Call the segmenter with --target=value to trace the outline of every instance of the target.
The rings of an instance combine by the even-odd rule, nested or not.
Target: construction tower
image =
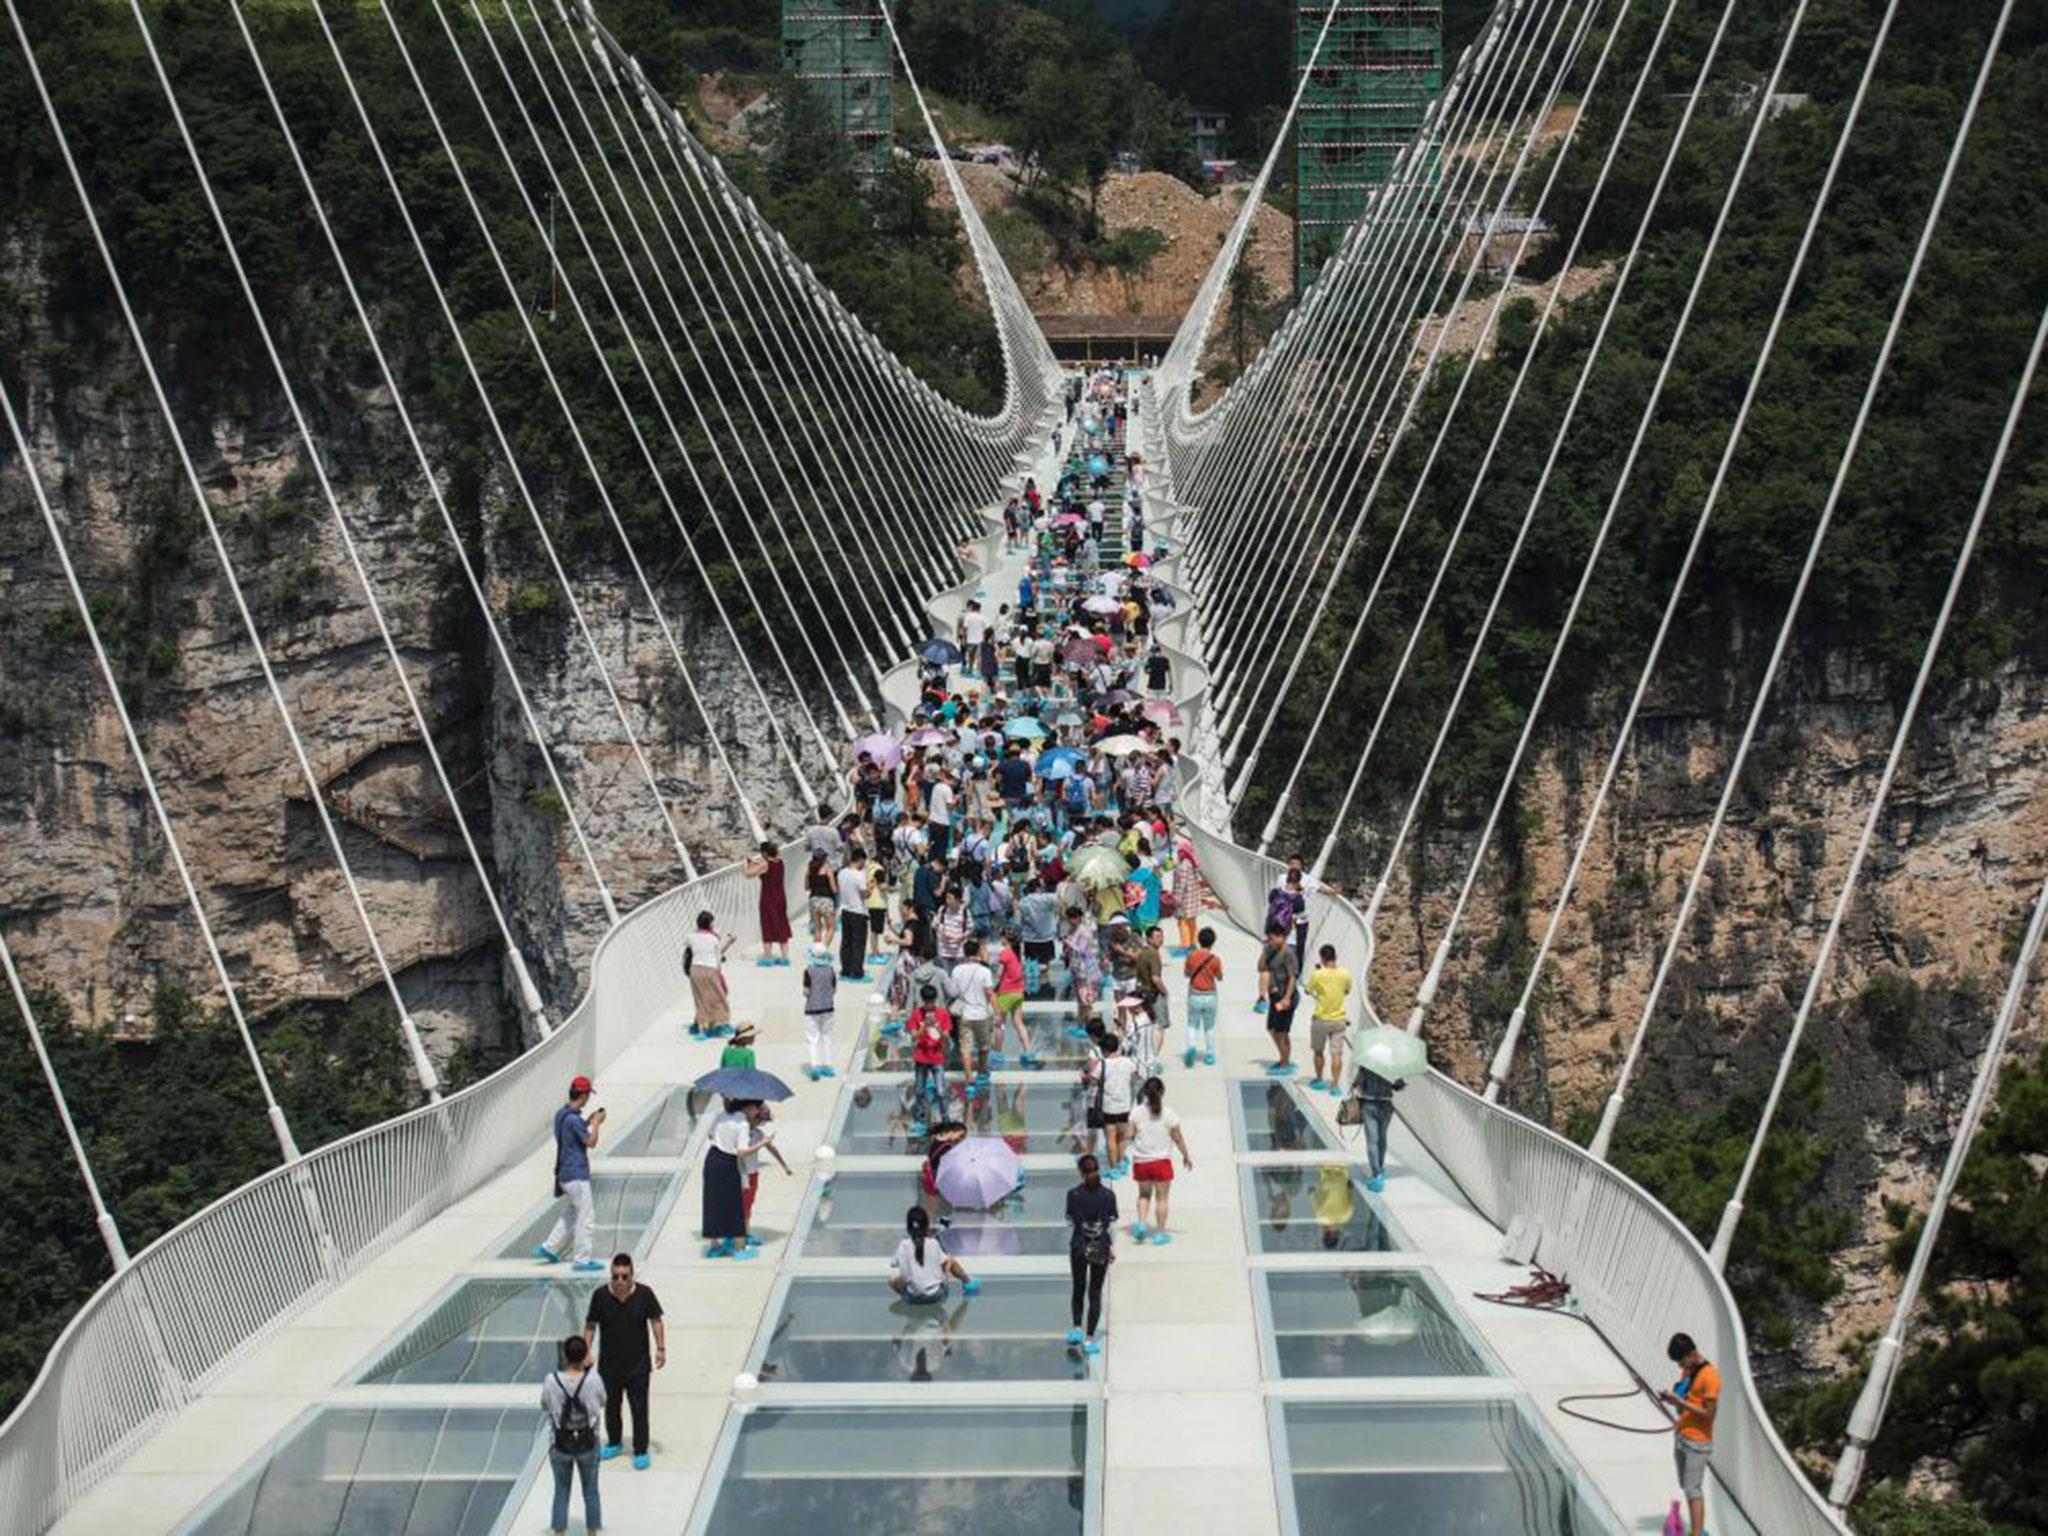
[[[785,69],[815,92],[836,115],[864,177],[871,177],[888,163],[892,144],[892,47],[879,0],[783,0],[781,33]]]
[[[1367,205],[1374,189],[1386,181],[1400,152],[1415,137],[1442,86],[1442,9],[1439,3],[1381,3],[1377,0],[1336,0],[1336,17],[1318,55],[1315,48],[1331,6],[1327,0],[1297,0],[1295,11],[1296,69],[1304,69],[1315,54],[1297,116],[1295,254],[1296,292],[1305,291]],[[1413,176],[1434,176],[1433,157],[1426,155],[1410,169]]]

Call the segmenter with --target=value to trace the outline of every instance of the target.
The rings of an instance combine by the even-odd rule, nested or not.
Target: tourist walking
[[[805,889],[811,941],[830,945],[834,937],[837,900],[837,886],[834,868],[830,859],[820,851],[812,850],[805,874]]]
[[[856,847],[836,874],[836,896],[840,941],[840,975],[847,980],[864,980],[868,925],[867,900],[867,863],[864,851]]]
[[[1394,1111],[1394,1095],[1404,1086],[1401,1082],[1388,1079],[1364,1067],[1358,1067],[1355,1091],[1361,1102],[1361,1123],[1368,1156],[1369,1176],[1367,1188],[1376,1194],[1385,1188],[1385,1161],[1389,1130]]]
[[[1101,1042],[1101,1057],[1089,1066],[1097,1080],[1097,1092],[1109,1161],[1104,1177],[1119,1179],[1127,1172],[1126,1153],[1130,1115],[1135,1103],[1137,1085],[1142,1076],[1138,1062],[1123,1050],[1123,1044],[1115,1033],[1104,1032]]]
[[[807,1060],[806,1074],[812,1080],[834,1076],[832,1032],[836,1008],[838,977],[834,972],[830,952],[822,946],[816,944],[810,949],[801,980]]]
[[[1071,1325],[1066,1342],[1092,1355],[1101,1353],[1099,1334],[1103,1292],[1108,1266],[1114,1261],[1113,1236],[1119,1212],[1116,1194],[1103,1183],[1100,1161],[1091,1153],[1078,1159],[1080,1182],[1066,1193],[1065,1216],[1070,1225]]]
[[[1010,935],[1003,935],[994,963],[995,987],[993,998],[997,1014],[997,1025],[989,1060],[993,1067],[1005,1065],[1004,1047],[1009,1033],[1014,1029],[1018,1046],[1016,1064],[1027,1069],[1038,1067],[1039,1061],[1031,1049],[1031,1042],[1023,1011],[1025,996],[1025,966]]]
[[[600,1375],[589,1367],[589,1345],[582,1335],[571,1334],[560,1343],[561,1366],[543,1379],[540,1404],[550,1426],[549,1459],[554,1481],[550,1529],[559,1536],[567,1530],[571,1478],[580,1479],[586,1532],[601,1532],[603,1525],[598,1479],[600,1455],[596,1424],[606,1408],[606,1388]]]
[[[1310,1090],[1326,1090],[1333,1096],[1342,1096],[1342,1061],[1345,1031],[1348,1027],[1348,999],[1354,982],[1350,971],[1338,964],[1335,946],[1326,944],[1319,947],[1317,966],[1303,986],[1313,1002],[1310,1037],[1312,1072]],[[1325,1073],[1326,1055],[1329,1066]]]
[[[722,962],[735,940],[716,929],[714,913],[707,910],[699,912],[684,951],[684,966],[691,984],[694,1014],[689,1033],[696,1038],[713,1038],[730,1032],[730,997]]]
[[[1215,1065],[1215,1029],[1218,1001],[1218,986],[1223,974],[1223,962],[1214,949],[1216,938],[1215,929],[1204,927],[1198,932],[1196,945],[1183,961],[1183,971],[1188,983],[1187,1010],[1187,1043],[1183,1055],[1184,1065],[1191,1067],[1199,1053],[1208,1065]]]
[[[978,1095],[988,1078],[988,1059],[993,1051],[995,1036],[995,975],[981,959],[981,942],[977,937],[965,940],[961,960],[950,970],[949,993],[956,1006],[956,1020],[964,1074],[968,1080],[965,1092],[970,1099]]]
[[[793,933],[789,916],[785,866],[773,841],[762,841],[756,855],[750,856],[742,863],[742,873],[759,881],[758,914],[762,945],[761,964],[786,966],[790,963],[787,947]]]
[[[1269,921],[1260,957],[1259,971],[1263,1005],[1267,1014],[1266,1027],[1276,1052],[1276,1061],[1267,1069],[1270,1075],[1288,1077],[1296,1071],[1291,1060],[1291,1030],[1298,997],[1298,968],[1295,955],[1288,945],[1288,930],[1283,922]]]
[[[913,1136],[924,1136],[926,1125],[945,1119],[944,1069],[955,1023],[950,1012],[940,1004],[937,984],[927,983],[920,987],[918,1004],[911,1013],[905,1026],[911,1042],[913,1070],[913,1094],[916,1104],[912,1129]]]
[[[571,1080],[566,1103],[558,1108],[553,1119],[554,1188],[563,1205],[546,1238],[534,1249],[534,1256],[547,1265],[560,1262],[566,1251],[573,1254],[573,1270],[580,1272],[598,1272],[604,1267],[592,1258],[595,1222],[591,1183],[590,1152],[597,1146],[607,1115],[603,1108],[584,1114],[594,1088],[591,1079],[580,1074]]]
[[[624,1410],[630,1405],[632,1420],[632,1464],[641,1471],[649,1466],[649,1390],[652,1370],[666,1367],[664,1312],[653,1290],[636,1282],[633,1256],[624,1252],[613,1255],[608,1283],[594,1291],[588,1303],[582,1338],[596,1345],[598,1373],[603,1385],[605,1437],[599,1459],[610,1460],[623,1453]]]
[[[706,1258],[751,1258],[760,1242],[749,1235],[749,1217],[758,1175],[754,1169],[761,1151],[766,1148],[788,1173],[788,1165],[773,1146],[766,1105],[758,1100],[728,1101],[726,1110],[714,1123],[703,1176],[703,1234],[710,1242]]]
[[[1132,1169],[1138,1190],[1136,1218],[1131,1231],[1135,1241],[1164,1245],[1173,1241],[1168,1229],[1170,1186],[1174,1178],[1173,1155],[1177,1149],[1184,1169],[1192,1170],[1192,1161],[1177,1112],[1164,1104],[1164,1083],[1157,1075],[1146,1078],[1130,1120]]]

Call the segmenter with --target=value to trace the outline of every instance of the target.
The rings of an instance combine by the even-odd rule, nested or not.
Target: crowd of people
[[[1143,461],[1122,447],[1131,401],[1112,372],[1081,383],[1069,397],[1070,448],[1051,488],[1029,479],[1003,510],[1006,548],[1024,564],[1014,589],[966,601],[950,637],[921,648],[918,699],[900,734],[863,737],[850,756],[851,805],[804,833],[802,941],[790,911],[788,870],[772,841],[742,866],[759,883],[760,966],[796,968],[809,1077],[833,1076],[839,983],[871,980],[879,997],[870,1064],[908,1066],[907,1133],[921,1147],[920,1192],[888,1264],[887,1287],[901,1306],[920,1310],[981,1288],[948,1240],[938,1180],[946,1158],[992,1115],[997,1070],[1043,1071],[1056,1032],[1062,1060],[1079,1057],[1078,1180],[1066,1194],[1073,1350],[1099,1354],[1105,1281],[1124,1214],[1114,1185],[1136,1185],[1127,1233],[1134,1243],[1170,1244],[1171,1183],[1194,1162],[1166,1087],[1177,1022],[1180,1069],[1216,1066],[1218,1006],[1228,979],[1214,929],[1201,923],[1204,888],[1194,843],[1175,819],[1183,750],[1171,659],[1158,637],[1175,597],[1149,570],[1167,550],[1148,538]],[[1309,1091],[1356,1099],[1373,1192],[1382,1190],[1395,1083],[1344,1057],[1356,982],[1332,944],[1308,952],[1314,880],[1295,859],[1271,888],[1248,1004],[1270,1035],[1276,1094],[1295,1073],[1294,1024],[1308,999]],[[567,1341],[543,1398],[555,1431],[555,1529],[564,1527],[572,1470],[582,1472],[589,1528],[598,1529],[596,1462],[621,1451],[620,1398],[634,1407],[634,1464],[646,1465],[646,1328],[663,1360],[660,1310],[621,1253],[591,1307],[599,1351],[589,1368],[591,1328]],[[782,1162],[768,1104],[730,1099],[713,1125],[702,1190],[707,1257],[746,1259],[760,1246],[750,1227],[761,1156]],[[603,1111],[584,1115],[591,1084],[579,1076],[556,1122],[557,1178],[565,1209],[537,1256],[592,1272],[588,1157],[603,1131]],[[685,945],[696,1039],[721,1042],[720,1067],[752,1069],[754,1026],[733,1024],[725,963],[737,940],[702,912]],[[1694,1355],[1674,1400],[1688,1404],[1678,1461],[1688,1496],[1699,1488],[1701,1414],[1694,1382],[1719,1383]],[[1186,987],[1182,1017],[1174,1019],[1167,979],[1176,965]],[[640,1348],[616,1343],[606,1318],[640,1330]],[[604,1417],[605,1441],[564,1429],[580,1416],[585,1428]],[[1057,1005],[1032,1017],[1028,999]]]

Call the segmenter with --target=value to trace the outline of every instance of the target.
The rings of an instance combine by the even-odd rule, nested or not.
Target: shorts
[[[1056,952],[1056,940],[1024,940],[1022,947],[1022,958],[1047,966],[1053,962]]]
[[[1173,1179],[1173,1162],[1169,1159],[1163,1159],[1142,1161],[1134,1164],[1133,1176],[1138,1183],[1170,1183]]]
[[[1712,1443],[1692,1440],[1679,1435],[1674,1442],[1675,1464],[1682,1494],[1688,1498],[1703,1498],[1705,1480],[1713,1450]]]
[[[1103,1125],[1124,1125],[1129,1123],[1131,1114],[1129,1110],[1118,1112],[1112,1112],[1104,1110],[1102,1114]]]
[[[1340,1040],[1347,1027],[1347,1020],[1330,1020],[1314,1019],[1311,1028],[1311,1043],[1314,1050],[1322,1051],[1334,1040]]]
[[[1290,1034],[1297,1004],[1283,1009],[1269,1002],[1269,1007],[1264,1028],[1271,1034],[1282,1035]]]
[[[837,909],[835,899],[827,897],[812,897],[807,900],[810,919],[815,922],[828,922]]]
[[[1023,992],[998,992],[993,995],[996,1008],[1000,1015],[1011,1015],[1019,1013],[1025,1000]]]
[[[962,1020],[961,1027],[971,1037],[978,1054],[985,1055],[991,1050],[994,1041],[996,1020],[992,1017]]]
[[[902,1294],[902,1298],[906,1303],[914,1305],[929,1305],[943,1303],[948,1298],[948,1288],[942,1285],[928,1292],[914,1292],[906,1289]]]

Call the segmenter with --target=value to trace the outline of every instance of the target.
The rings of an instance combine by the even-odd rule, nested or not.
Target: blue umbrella
[[[924,643],[918,650],[917,654],[925,661],[935,666],[944,666],[953,664],[961,658],[961,651],[952,642],[935,638]]]
[[[732,1100],[782,1101],[793,1097],[793,1090],[776,1075],[762,1070],[745,1068],[720,1068],[704,1074],[692,1085],[698,1091],[715,1093]]]
[[[1039,720],[1027,717],[1019,717],[1008,722],[1004,729],[1005,736],[1015,739],[1034,739],[1043,738],[1051,733]]]
[[[1074,765],[1070,760],[1061,757],[1048,764],[1041,764],[1037,770],[1038,776],[1050,782],[1062,781],[1072,776],[1075,770]]]
[[[1079,748],[1068,746],[1050,748],[1038,756],[1035,769],[1042,776],[1053,776],[1049,771],[1052,765],[1062,763],[1066,764],[1070,773],[1074,765],[1085,759],[1087,753]]]

